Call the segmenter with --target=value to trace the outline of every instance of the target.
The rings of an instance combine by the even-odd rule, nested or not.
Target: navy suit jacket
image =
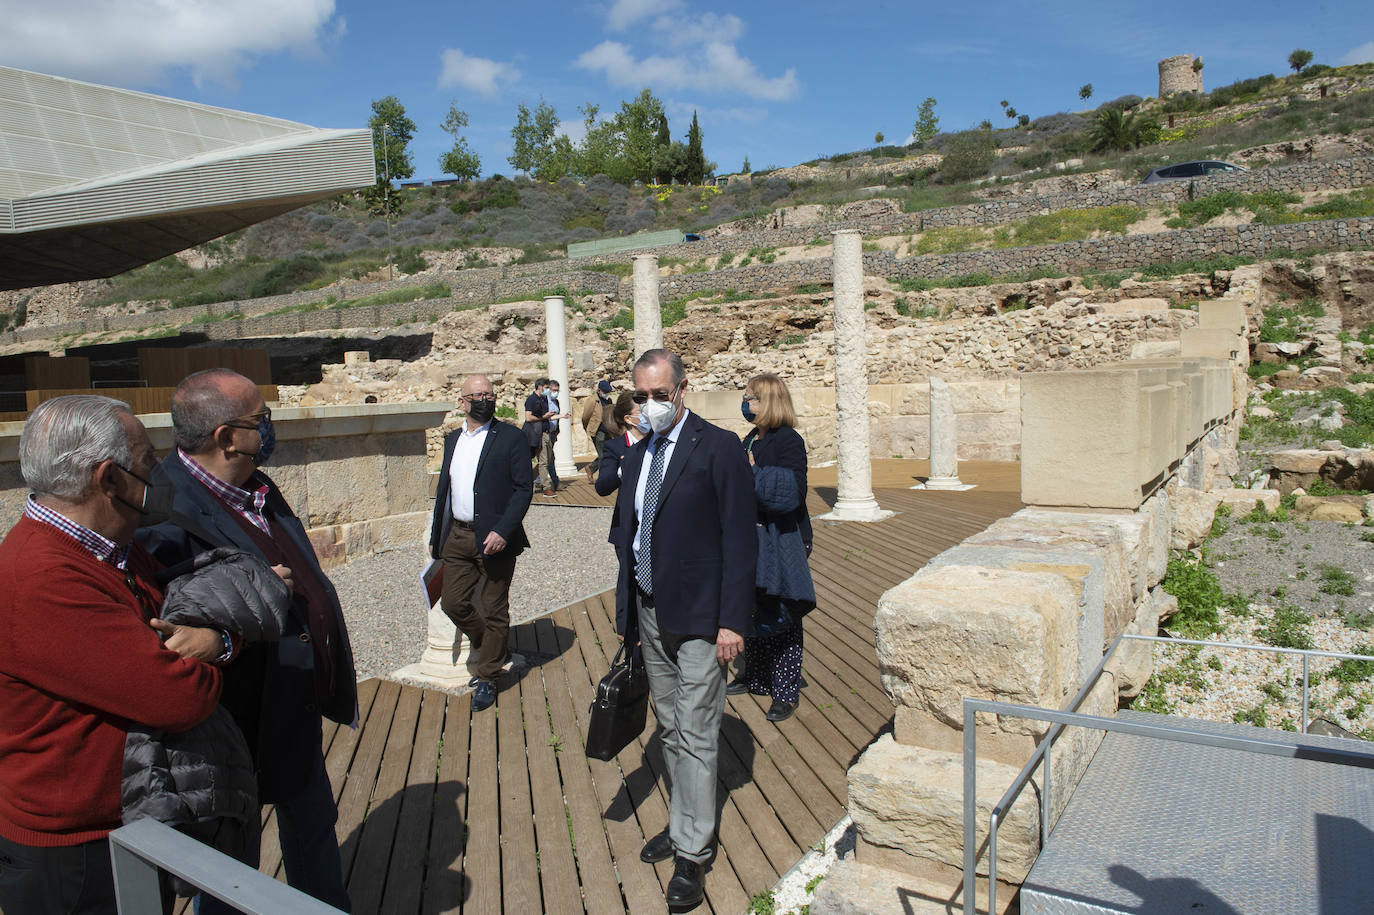
[[[342,724],[352,724],[358,715],[353,657],[337,593],[318,563],[315,552],[300,520],[296,517],[275,484],[268,480],[269,490],[264,512],[279,524],[311,566],[310,571],[319,579],[337,615],[341,643],[332,646],[335,683],[333,696],[316,695],[314,650],[307,637],[308,626],[293,602],[286,629],[278,643],[248,643],[225,669],[222,703],[231,713],[254,751],[261,795],[268,802],[289,797],[302,787],[320,750],[322,714]],[[203,485],[190,474],[175,451],[157,467],[152,479],[170,484],[174,488],[173,511],[219,541],[211,544],[171,521],[137,531],[137,539],[162,563],[169,566],[226,543],[267,559],[223,504]]]
[[[617,490],[621,484],[620,470],[623,460],[631,447],[627,442],[626,434],[622,433],[607,439],[603,444],[598,474],[594,484],[594,489],[599,495],[606,496]],[[620,548],[620,520],[618,512],[613,511],[608,540],[612,544]]]
[[[743,634],[750,632],[755,593],[756,532],[753,475],[737,436],[688,412],[665,473],[651,540],[654,602],[661,630],[668,633],[714,640],[722,626]],[[616,506],[624,545],[617,588],[617,626],[622,635],[636,629],[638,593],[634,576],[634,541],[638,525],[635,503],[637,485],[652,435],[632,447],[622,462],[622,481]]]
[[[474,533],[479,547],[493,529],[507,541],[506,550],[517,556],[529,543],[522,522],[531,502],[533,484],[529,450],[521,430],[499,420],[493,419],[480,456],[474,483]],[[461,428],[446,436],[431,528],[430,551],[432,558],[439,559],[452,526],[451,465]]]

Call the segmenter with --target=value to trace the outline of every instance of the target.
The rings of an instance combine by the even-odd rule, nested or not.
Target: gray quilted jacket
[[[128,732],[122,772],[121,794],[124,823],[151,816],[209,845],[241,859],[253,830],[258,830],[258,804],[253,762],[245,739],[229,713],[220,705],[205,721],[185,732],[173,733],[132,725]],[[291,598],[290,589],[262,559],[235,548],[223,547],[197,556],[190,572],[172,580],[166,589],[161,618],[179,625],[207,626],[236,633],[245,641],[276,641],[283,631]]]

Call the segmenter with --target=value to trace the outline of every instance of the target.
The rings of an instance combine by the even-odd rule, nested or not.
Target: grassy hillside
[[[1351,82],[1374,75],[1374,63],[1327,71],[1317,80],[1302,76],[1256,78],[1198,95],[1161,100],[1125,97],[1097,108],[1127,108],[1167,125],[1155,143],[1128,151],[1091,153],[1095,112],[1052,114],[1018,127],[939,134],[924,148],[888,146],[812,159],[807,181],[777,174],[776,168],[754,172],[753,180],[727,186],[626,187],[600,175],[581,185],[569,177],[552,184],[498,176],[468,185],[398,190],[391,225],[358,195],[308,207],[212,242],[199,249],[219,265],[195,270],[173,257],[117,277],[90,305],[166,299],[172,307],[277,294],[369,275],[393,258],[403,273],[424,267],[421,250],[464,251],[475,247],[508,246],[523,250],[523,263],[561,257],[570,242],[664,228],[697,230],[798,203],[836,204],[861,199],[877,178],[865,166],[892,166],[885,195],[899,197],[908,212],[977,200],[988,182],[1020,182],[1055,174],[1112,170],[1132,182],[1163,162],[1226,157],[1237,150],[1320,135],[1374,137],[1374,91],[1364,90],[1326,99],[1308,99],[1317,81]],[[1313,218],[1288,201],[1245,201],[1211,200],[1209,207],[1250,208],[1271,218]],[[1030,243],[1036,227],[1028,225],[993,243]],[[940,167],[920,167],[915,156],[935,152],[946,156]],[[1177,226],[1205,221],[1204,211],[1177,214]],[[1362,212],[1371,203],[1362,197],[1352,204]],[[463,262],[476,267],[482,262],[473,253]],[[953,250],[949,239],[938,249]]]

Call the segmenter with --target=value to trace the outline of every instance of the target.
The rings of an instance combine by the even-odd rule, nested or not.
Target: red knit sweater
[[[206,663],[185,659],[163,647],[157,633],[146,624],[150,615],[130,589],[123,572],[97,559],[73,538],[46,524],[23,517],[0,544],[0,836],[30,846],[67,846],[101,838],[120,825],[120,777],[128,722],[174,731],[186,730],[206,718],[219,700],[220,672]],[[128,566],[142,582],[149,607],[160,607],[161,597],[151,585],[153,561],[137,544],[131,551]]]

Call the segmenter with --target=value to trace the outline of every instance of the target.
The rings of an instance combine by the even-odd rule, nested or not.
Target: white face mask
[[[674,401],[663,402],[651,399],[641,406],[641,422],[647,422],[653,431],[661,435],[665,434],[671,430],[677,409]]]

